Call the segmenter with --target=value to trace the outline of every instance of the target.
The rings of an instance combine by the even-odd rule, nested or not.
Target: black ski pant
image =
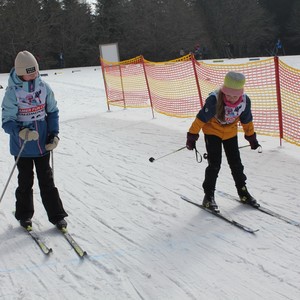
[[[229,139],[225,140],[213,135],[205,135],[205,140],[206,148],[208,156],[208,166],[205,171],[205,178],[202,186],[204,190],[205,194],[213,194],[215,190],[217,178],[221,167],[222,157],[222,144],[224,149],[227,159],[235,184],[236,188],[239,189],[244,186],[245,186],[247,177],[244,173],[244,167],[241,161],[240,154],[238,146],[238,140],[237,136]]]
[[[42,201],[48,216],[49,221],[54,224],[61,219],[68,216],[64,209],[57,189],[54,183],[52,170],[49,163],[50,153],[49,153],[41,157],[20,157],[17,166],[19,174],[18,175],[18,186],[15,193],[16,197],[16,209],[15,216],[17,220],[32,218],[34,211],[33,194],[34,174],[33,167],[35,166]]]

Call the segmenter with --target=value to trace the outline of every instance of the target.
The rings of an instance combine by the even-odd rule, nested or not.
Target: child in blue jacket
[[[24,142],[27,141],[17,163],[18,175],[18,186],[15,193],[16,199],[16,208],[15,215],[16,219],[20,221],[20,225],[26,228],[33,226],[31,220],[34,214],[33,193],[34,174],[33,168],[35,165],[42,201],[47,213],[49,221],[55,225],[60,229],[67,227],[67,223],[64,218],[68,216],[64,209],[57,189],[54,183],[52,170],[49,163],[50,157],[50,152],[57,147],[59,140],[58,136],[59,130],[59,118],[57,104],[52,90],[49,85],[42,80],[39,74],[39,66],[34,56],[29,51],[22,51],[17,54],[15,61],[15,67],[11,70],[8,82],[8,86],[2,102],[2,126],[5,132],[10,135],[10,152],[16,159]]]

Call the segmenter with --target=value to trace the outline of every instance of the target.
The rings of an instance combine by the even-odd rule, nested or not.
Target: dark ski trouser
[[[213,135],[205,135],[205,140],[206,148],[208,156],[208,166],[205,171],[205,178],[202,186],[206,194],[210,194],[214,193],[215,188],[218,175],[221,167],[222,157],[222,144],[224,149],[231,171],[237,190],[245,185],[247,177],[244,173],[244,167],[241,161],[240,154],[238,146],[238,140],[237,136],[229,139],[225,140]]]
[[[42,202],[47,213],[49,221],[54,224],[61,219],[68,216],[64,209],[57,189],[54,183],[52,170],[49,163],[50,153],[41,157],[20,157],[17,166],[19,174],[18,175],[18,186],[15,193],[16,197],[16,209],[15,216],[17,220],[32,218],[34,212],[33,193],[34,175],[33,166],[35,166]]]

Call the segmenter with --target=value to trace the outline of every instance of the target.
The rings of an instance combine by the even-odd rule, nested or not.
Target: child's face
[[[239,99],[241,97],[239,96],[229,95],[225,94],[226,98],[226,100],[232,104],[236,103]]]
[[[23,75],[22,78],[23,81],[30,81],[36,79],[36,78],[38,74],[37,70],[36,72],[32,73],[28,75]]]

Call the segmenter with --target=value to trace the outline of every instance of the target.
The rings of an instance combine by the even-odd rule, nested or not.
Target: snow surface
[[[255,234],[247,233],[182,200],[180,193],[200,203],[203,197],[202,184],[206,162],[197,163],[193,151],[183,150],[150,164],[149,157],[158,158],[184,146],[186,133],[193,119],[178,119],[156,114],[154,120],[150,109],[130,109],[112,108],[112,112],[107,112],[105,93],[100,66],[83,68],[43,71],[49,75],[43,78],[53,87],[60,109],[60,144],[54,152],[54,173],[55,181],[68,214],[69,231],[89,255],[81,260],[67,242],[48,220],[41,202],[37,182],[34,188],[35,204],[34,227],[48,245],[53,248],[53,253],[46,257],[34,242],[19,225],[12,214],[14,207],[17,172],[14,173],[0,206],[0,299],[46,300],[59,299],[203,299],[207,300],[300,299],[300,228],[259,212],[233,201],[229,196],[237,196],[225,156],[217,185],[216,200],[222,211],[241,223],[260,230]],[[259,135],[258,139],[263,147],[262,155],[248,148],[240,149],[250,191],[264,206],[295,220],[300,221],[299,183],[300,169],[299,147],[286,143],[279,145],[279,139]],[[14,164],[8,148],[8,135],[2,130],[0,134],[1,156],[0,182],[3,189]],[[0,84],[5,88],[7,84],[8,74],[0,74]],[[296,67],[300,66],[300,57],[286,57]],[[202,133],[197,145],[201,154],[205,152]],[[248,144],[240,134],[240,145]],[[4,89],[0,89],[0,99],[4,94]]]

